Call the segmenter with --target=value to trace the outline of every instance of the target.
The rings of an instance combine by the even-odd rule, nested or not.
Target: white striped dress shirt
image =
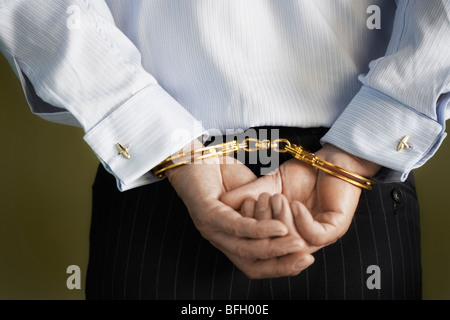
[[[437,150],[445,136],[445,122],[450,116],[450,0],[444,0],[200,0],[0,0],[0,49],[20,78],[30,107],[34,113],[48,120],[82,127],[86,131],[85,139],[104,165],[116,177],[120,191],[157,181],[149,171],[158,163],[197,137],[257,126],[332,127],[322,142],[331,144],[397,172],[405,179],[411,170],[424,164]],[[407,135],[412,147],[397,152],[398,143]],[[118,155],[117,143],[129,148],[131,159]]]

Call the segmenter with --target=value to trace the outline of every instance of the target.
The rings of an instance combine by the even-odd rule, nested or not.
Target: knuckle
[[[199,214],[195,214],[191,213],[191,217],[197,229],[207,229],[209,225],[209,220],[203,215]]]
[[[278,193],[275,194],[271,197],[275,200],[282,200],[284,196],[282,195],[284,194]]]
[[[303,239],[299,239],[298,241],[298,245],[299,251],[306,251],[308,249],[308,245],[307,244]]]
[[[270,198],[271,196],[271,194],[267,192],[264,192],[260,194],[259,199],[265,200],[266,199]]]
[[[301,270],[296,269],[294,265],[293,264],[291,265],[286,265],[284,266],[280,269],[276,270],[275,278],[276,277],[295,276],[301,272]]]
[[[251,198],[247,198],[247,199],[243,201],[241,208],[241,212],[249,215],[251,216],[255,215],[253,213],[255,205],[255,200]]]
[[[253,235],[254,237],[260,239],[261,237],[262,239],[265,233],[264,230],[264,228],[258,227],[258,224],[256,228],[254,228]]]
[[[210,239],[209,234],[201,230],[198,230],[201,236],[205,239],[211,242],[212,242]]]
[[[195,223],[194,222],[196,228],[204,238],[208,238],[213,232],[208,222],[207,221],[201,220],[196,220]]]
[[[336,243],[341,236],[339,236],[339,237],[331,239],[330,238],[327,244],[326,242],[326,245],[330,245]]]
[[[336,241],[340,238],[344,236],[346,234],[350,227],[350,224],[340,232],[336,240]]]
[[[336,237],[332,237],[328,236],[329,237],[319,236],[314,236],[313,238],[312,236],[310,243],[314,246],[318,247],[322,247],[330,245],[335,243],[339,240],[340,236]]]
[[[235,249],[234,251],[234,255],[239,259],[248,259],[248,256],[247,251],[242,245],[238,245]]]
[[[255,268],[254,263],[253,261],[249,260],[247,261],[241,262],[239,265],[239,269],[247,278],[252,279],[258,279],[258,268]]]
[[[304,268],[299,269],[297,263],[298,263],[297,261],[293,261],[288,264],[285,265],[282,271],[283,275],[288,276],[295,276],[299,274],[303,269]]]
[[[228,233],[234,236],[240,236],[240,228],[238,227],[238,223],[233,223],[228,226]]]
[[[308,239],[310,243],[311,244],[314,246],[321,246],[325,245],[325,243],[323,238],[324,237],[316,234],[312,235]]]
[[[293,266],[289,274],[287,275],[290,276],[296,276],[300,274],[304,269],[302,269],[300,270],[294,267]]]
[[[245,274],[247,278],[254,280],[260,279],[264,277],[254,268],[250,268],[250,269],[245,271],[244,274]]]

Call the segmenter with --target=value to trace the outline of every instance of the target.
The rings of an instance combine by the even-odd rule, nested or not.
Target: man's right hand
[[[300,252],[304,244],[295,236],[290,235],[287,226],[279,220],[258,220],[254,218],[245,217],[219,200],[221,196],[225,193],[250,182],[256,180],[256,176],[244,165],[235,159],[230,157],[212,158],[205,161],[178,167],[167,171],[166,175],[179,196],[185,204],[196,227],[204,238],[221,251],[249,278],[273,278],[298,274],[314,262],[312,255]],[[201,148],[202,144],[197,140],[188,148],[195,149]]]

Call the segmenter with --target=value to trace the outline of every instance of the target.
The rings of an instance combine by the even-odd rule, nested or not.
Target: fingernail
[[[277,196],[275,196],[271,198],[272,208],[274,215],[277,215],[281,213],[282,209],[282,201],[281,197]]]
[[[274,238],[275,237],[279,237],[284,236],[288,234],[288,230],[286,226],[284,225],[282,225],[277,231],[273,233]]]
[[[266,211],[269,207],[269,203],[270,199],[269,196],[264,194],[259,197],[256,204],[256,209],[262,211]]]

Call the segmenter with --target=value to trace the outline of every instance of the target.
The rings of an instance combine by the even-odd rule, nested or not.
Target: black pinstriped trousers
[[[93,207],[91,227],[89,261],[86,282],[86,299],[209,299],[414,299],[422,299],[419,208],[412,174],[405,183],[376,184],[372,191],[363,191],[355,216],[347,233],[335,243],[316,252],[314,264],[297,276],[272,279],[250,280],[242,273],[220,252],[201,236],[194,226],[184,205],[167,180],[123,192],[117,191],[115,179],[100,166],[93,187]],[[305,147],[313,152],[320,148],[319,140],[327,129],[309,129],[279,128],[280,136]],[[378,267],[379,288],[372,288],[374,272],[371,266]],[[258,175],[259,171],[257,164],[248,166]],[[280,160],[285,161],[289,156]]]

